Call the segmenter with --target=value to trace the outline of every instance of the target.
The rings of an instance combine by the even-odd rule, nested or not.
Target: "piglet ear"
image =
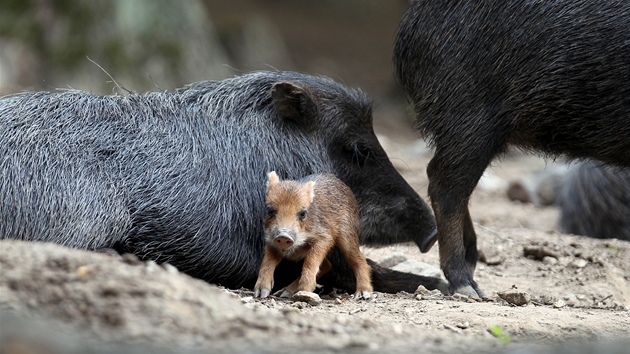
[[[279,183],[280,181],[279,177],[278,176],[275,171],[272,171],[268,173],[267,178],[267,182],[266,186],[267,188],[267,192],[269,191],[272,186]]]
[[[315,108],[315,102],[313,96],[308,87],[297,83],[285,81],[281,81],[273,84],[271,91],[272,100],[274,106],[283,117],[294,120],[300,120],[306,116]]]
[[[315,195],[314,188],[316,182],[314,181],[310,181],[306,184],[305,189],[309,199],[309,203],[312,203]]]

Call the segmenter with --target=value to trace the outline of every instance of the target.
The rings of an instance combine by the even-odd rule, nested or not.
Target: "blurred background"
[[[408,124],[412,119],[405,96],[394,81],[391,62],[394,39],[399,21],[407,6],[407,0],[188,0],[182,1],[160,0],[1,0],[0,5],[0,95],[27,90],[49,90],[72,88],[103,94],[121,93],[112,79],[126,89],[137,92],[153,90],[171,90],[195,81],[218,80],[252,70],[291,70],[327,76],[353,87],[359,87],[375,100],[375,122],[384,129],[393,124]]]

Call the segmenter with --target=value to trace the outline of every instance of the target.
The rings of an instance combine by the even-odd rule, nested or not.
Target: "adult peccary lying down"
[[[353,190],[359,203],[361,218],[361,241],[365,244],[387,244],[412,240],[420,244],[435,230],[434,219],[425,203],[393,167],[373,132],[370,102],[361,92],[347,88],[329,79],[288,72],[255,72],[220,81],[199,82],[173,92],[102,96],[77,91],[20,93],[0,99],[0,237],[51,242],[87,250],[110,249],[161,262],[169,262],[192,276],[230,287],[253,287],[264,252],[265,185],[267,172],[274,170],[283,178],[295,179],[314,173],[328,172],[337,175]],[[438,280],[389,271],[370,261],[375,290],[388,292],[413,289],[420,284],[432,289],[438,285]],[[355,291],[354,275],[337,250],[328,254],[334,268],[321,283]],[[278,267],[276,289],[287,284],[298,276],[290,273],[282,282],[283,268]]]
[[[469,198],[485,169],[494,158],[513,146],[551,156],[564,156],[574,159],[596,159],[608,164],[630,166],[630,0],[563,0],[529,1],[525,0],[449,1],[417,0],[411,4],[400,25],[395,45],[394,58],[396,76],[411,97],[417,118],[417,127],[435,146],[435,154],[427,168],[430,183],[428,189],[437,224],[441,267],[453,292],[476,295],[482,294],[472,277],[477,259],[476,236],[468,208]],[[429,242],[421,248],[426,252],[434,243]]]

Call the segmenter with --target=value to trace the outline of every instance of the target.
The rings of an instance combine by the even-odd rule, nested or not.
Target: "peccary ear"
[[[315,195],[314,189],[315,183],[315,181],[310,181],[306,184],[305,188],[305,192],[307,193],[309,199],[309,203],[312,203]]]
[[[267,193],[271,187],[276,184],[280,182],[280,180],[278,176],[275,171],[272,171],[268,173],[267,178],[268,176],[267,183],[266,187],[267,189]]]
[[[305,116],[307,112],[315,107],[315,103],[312,94],[308,88],[293,82],[281,81],[273,84],[271,90],[271,94],[274,106],[282,116],[289,119],[298,120]]]

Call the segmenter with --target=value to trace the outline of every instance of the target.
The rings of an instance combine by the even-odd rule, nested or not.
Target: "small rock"
[[[76,273],[78,277],[83,277],[92,273],[92,268],[86,265],[84,265],[77,268]]]
[[[556,300],[558,301],[554,302],[552,306],[555,308],[561,308],[565,306],[567,304],[562,300]]]
[[[414,294],[427,295],[431,293],[425,286],[421,285],[420,284],[414,293]]]
[[[562,257],[558,258],[558,265],[562,266],[566,266],[571,262],[571,258],[569,257]]]
[[[448,329],[456,333],[460,333],[461,335],[462,331],[461,330],[455,327],[448,324],[443,324],[444,328]]]
[[[300,291],[296,293],[290,298],[294,301],[299,302],[305,302],[312,306],[316,306],[322,303],[322,301],[320,297],[315,293],[304,291]]]
[[[518,306],[522,306],[526,305],[531,301],[531,297],[528,293],[516,290],[517,289],[511,289],[506,291],[500,292],[498,294],[499,297],[507,302]]]
[[[148,260],[146,263],[146,270],[148,273],[152,273],[158,269],[160,268],[155,261],[151,260]]]
[[[362,311],[362,309],[361,308],[357,308],[352,310],[348,313],[351,315],[353,315],[357,313]]]
[[[246,303],[248,303],[253,300],[253,297],[249,296],[247,297],[243,297],[241,300],[241,302]]]
[[[458,293],[456,293],[451,296],[453,300],[460,301],[467,301],[469,298],[469,296]]]
[[[142,261],[135,255],[130,253],[126,253],[122,255],[122,258],[125,263],[132,265],[138,265],[142,263]]]
[[[545,256],[552,257],[558,259],[560,256],[556,253],[552,251],[545,247],[535,246],[525,246],[523,252],[526,257],[531,255],[534,259],[539,260],[543,260]]]
[[[179,272],[177,268],[174,266],[168,263],[163,263],[162,266],[167,272],[167,273],[172,274],[176,274]]]
[[[423,285],[419,285],[414,294],[419,296],[416,296],[417,299],[423,298],[421,299],[434,298],[441,298],[444,296],[441,291],[437,289],[431,290],[426,289]]]
[[[485,261],[486,264],[492,266],[499,265],[505,262],[505,257],[497,255],[494,256],[488,257],[487,257]]]
[[[552,305],[557,299],[550,294],[544,294],[540,296],[538,300],[539,302],[545,305]]]
[[[558,262],[558,260],[556,258],[548,256],[544,256],[542,260],[543,264],[552,266],[557,264]]]
[[[305,302],[297,301],[292,304],[292,306],[298,309],[303,309],[305,308],[307,304]]]
[[[569,264],[571,267],[578,268],[584,268],[588,263],[589,262],[581,258],[579,258],[574,260]]]
[[[503,263],[505,261],[505,257],[500,254],[495,253],[495,254],[486,255],[486,253],[479,250],[479,261],[491,266],[499,265]]]
[[[463,323],[456,323],[455,326],[461,329],[466,329],[470,327],[470,325],[468,321],[467,321]]]

